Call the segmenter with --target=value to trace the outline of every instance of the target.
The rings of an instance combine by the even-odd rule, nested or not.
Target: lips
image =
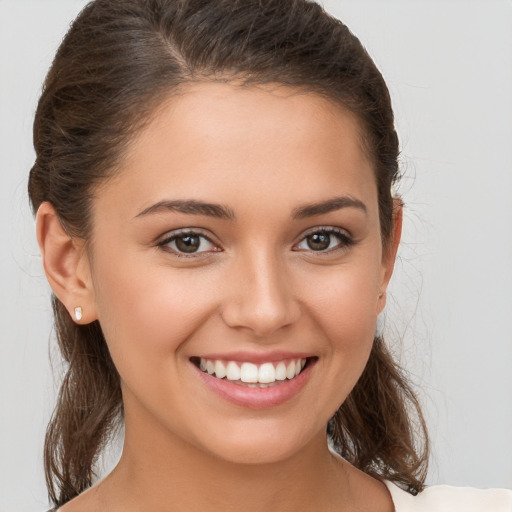
[[[311,371],[318,358],[305,355],[281,355],[253,357],[247,356],[230,354],[232,355],[213,355],[191,358],[200,379],[208,388],[223,399],[239,406],[259,409],[277,406],[286,402],[299,393],[309,379]]]

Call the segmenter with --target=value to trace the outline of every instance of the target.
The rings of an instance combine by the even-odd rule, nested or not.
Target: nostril
[[[236,281],[236,288],[232,289],[233,294],[223,302],[220,312],[221,317],[225,324],[232,328],[251,330],[258,338],[265,338],[284,327],[294,325],[300,317],[300,307],[288,283],[284,282],[284,275],[274,275],[276,271],[268,273],[263,271],[258,273],[258,278],[256,282],[250,279]]]

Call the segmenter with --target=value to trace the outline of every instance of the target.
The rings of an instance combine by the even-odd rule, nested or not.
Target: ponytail
[[[426,424],[417,398],[403,371],[393,359],[381,337],[375,339],[367,365],[355,387],[329,423],[328,429],[334,450],[359,469],[375,477],[388,479],[400,485],[414,495],[423,489],[427,471],[429,451],[429,442]],[[417,438],[422,441],[418,446]]]
[[[47,429],[44,448],[44,459],[46,479],[49,497],[59,507],[92,485],[94,476],[94,465],[100,453],[114,432],[122,413],[122,402],[119,376],[110,357],[100,326],[97,321],[87,325],[78,325],[73,322],[65,308],[56,297],[52,299],[59,347],[67,364],[67,369],[59,393],[56,406]]]

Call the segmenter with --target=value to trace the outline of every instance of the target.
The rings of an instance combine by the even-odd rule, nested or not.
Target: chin
[[[284,461],[306,449],[312,442],[316,432],[308,432],[304,430],[298,431],[291,429],[279,428],[275,425],[262,424],[251,428],[243,427],[226,429],[217,436],[217,442],[212,443],[214,436],[210,435],[207,446],[203,445],[203,449],[217,458],[229,463],[259,465],[272,464]],[[325,427],[321,431],[325,444]]]
[[[291,458],[301,448],[286,447],[275,445],[266,444],[256,445],[255,444],[232,447],[220,452],[212,454],[225,462],[238,465],[269,465],[281,462]]]

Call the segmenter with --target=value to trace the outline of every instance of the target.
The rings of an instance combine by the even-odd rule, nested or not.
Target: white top
[[[392,482],[384,481],[390,493],[395,507],[395,512],[512,512],[512,490],[502,489],[489,489],[485,490],[468,487],[454,487],[446,485],[427,487],[418,495],[414,496],[401,489]]]

